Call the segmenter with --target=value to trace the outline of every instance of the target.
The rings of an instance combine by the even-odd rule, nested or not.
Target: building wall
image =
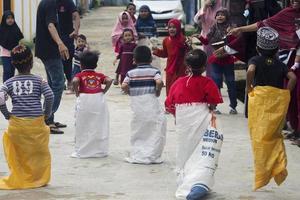
[[[24,35],[25,39],[30,40],[32,40],[35,34],[36,22],[36,14],[38,5],[40,1],[41,0],[23,0],[21,1],[17,0],[13,0],[11,1],[15,1],[14,10],[16,17],[16,21],[18,24]]]
[[[26,40],[32,40],[35,34],[36,22],[36,14],[38,5],[41,0],[10,0],[11,8],[11,9],[14,13],[16,22],[20,28],[23,33]],[[2,18],[2,16],[4,9],[3,4],[3,0],[0,0],[0,14]]]

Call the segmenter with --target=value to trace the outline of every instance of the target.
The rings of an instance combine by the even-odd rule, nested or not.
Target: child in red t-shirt
[[[202,50],[199,49],[190,51],[185,57],[185,62],[189,71],[189,76],[179,78],[171,87],[167,98],[165,104],[167,111],[175,115],[176,121],[177,148],[176,159],[177,185],[176,197],[190,200],[193,199],[199,199],[207,193],[212,185],[210,181],[206,180],[199,171],[190,170],[188,163],[197,163],[196,158],[202,158],[193,156],[194,150],[199,146],[202,138],[212,118],[211,111],[215,108],[217,104],[222,103],[223,101],[218,88],[212,79],[201,75],[204,72],[207,58],[206,54]],[[188,184],[190,188],[185,188]]]
[[[75,152],[70,156],[78,158],[97,157],[103,157],[107,156],[108,152],[109,124],[109,114],[108,109],[104,95],[108,90],[112,83],[112,79],[101,73],[96,72],[95,69],[97,65],[99,54],[96,52],[85,51],[80,56],[80,62],[82,71],[73,78],[73,87],[77,96],[75,120]],[[101,85],[105,85],[104,89]]]

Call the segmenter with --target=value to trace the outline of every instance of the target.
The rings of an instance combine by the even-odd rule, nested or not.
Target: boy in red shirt
[[[73,86],[77,98],[75,120],[75,152],[70,156],[78,158],[97,157],[103,157],[107,156],[108,152],[109,124],[109,113],[104,94],[109,90],[113,80],[103,74],[95,71],[98,62],[99,54],[96,52],[85,51],[80,56],[81,67],[82,71],[75,76],[73,80]],[[101,85],[105,85],[104,89]]]

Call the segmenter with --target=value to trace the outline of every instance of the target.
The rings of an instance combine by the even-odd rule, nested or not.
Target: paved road
[[[165,162],[160,165],[147,166],[126,164],[123,160],[129,149],[131,111],[129,107],[129,98],[121,93],[119,87],[112,87],[107,96],[109,107],[111,124],[110,153],[109,157],[102,159],[85,159],[81,160],[70,158],[74,145],[74,96],[64,95],[60,109],[56,116],[58,120],[68,124],[64,135],[51,135],[50,146],[52,157],[52,180],[48,186],[40,189],[17,191],[0,191],[0,200],[34,200],[45,199],[50,200],[63,199],[120,200],[173,200],[176,187],[174,170],[176,141],[173,116],[168,115],[168,125],[167,142],[164,153]],[[234,116],[224,114],[218,117],[218,128],[223,131],[225,138],[216,177],[216,182],[211,195],[206,198],[212,200],[300,200],[300,186],[300,149],[291,145],[287,142],[288,165],[289,175],[286,181],[281,187],[277,187],[273,182],[268,186],[257,192],[252,192],[253,174],[252,155],[246,121],[241,114]],[[114,68],[112,62],[114,58],[111,47],[110,34],[117,15],[122,8],[104,7],[92,12],[83,19],[81,32],[86,34],[93,49],[101,50],[101,59],[98,69],[113,77]],[[0,153],[0,175],[6,175],[8,171],[2,147]],[[34,73],[44,75],[44,71],[40,61],[35,61]],[[223,90],[225,102],[219,109],[224,113],[228,113],[228,97]],[[7,127],[7,123],[1,115],[0,120],[0,133]],[[242,113],[242,104],[240,103],[237,110]],[[164,96],[160,99],[163,103]]]

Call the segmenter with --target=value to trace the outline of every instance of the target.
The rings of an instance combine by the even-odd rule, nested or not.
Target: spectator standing
[[[47,75],[48,83],[52,90],[54,94],[54,100],[53,107],[51,115],[46,122],[50,126],[51,134],[63,134],[63,132],[58,128],[62,127],[66,127],[66,125],[57,122],[56,124],[54,121],[54,113],[58,110],[60,103],[62,94],[64,87],[64,78],[63,65],[61,60],[62,58],[66,60],[69,59],[69,53],[68,49],[64,44],[59,35],[58,31],[58,27],[57,8],[56,1],[50,0],[42,0],[38,7],[37,13],[36,32],[36,36],[35,53],[36,57],[40,58],[44,65]]]
[[[74,38],[77,38],[80,26],[80,18],[79,13],[73,1],[71,0],[58,0],[57,3],[59,32],[60,32],[61,38],[66,47],[68,48],[69,52],[69,59],[65,60],[62,60],[64,68],[64,73],[67,80],[67,88],[68,90],[72,90],[72,62],[74,55],[75,48],[74,43]]]

